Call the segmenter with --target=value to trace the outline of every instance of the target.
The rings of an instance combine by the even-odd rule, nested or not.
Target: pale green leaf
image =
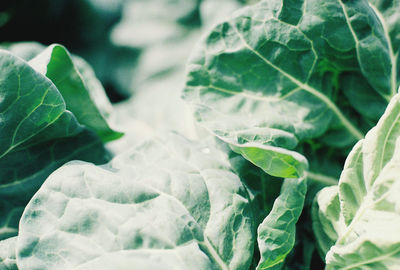
[[[247,193],[240,180],[232,171],[226,154],[209,145],[190,142],[180,136],[172,134],[161,140],[151,140],[118,156],[107,165],[99,167],[84,162],[75,162],[65,165],[51,175],[32,199],[26,208],[21,220],[17,246],[17,263],[21,270],[44,269],[129,269],[188,269],[248,269],[253,254],[254,242],[253,238],[254,230],[253,217]]]
[[[398,231],[400,224],[400,214],[399,210],[400,202],[398,194],[400,190],[400,172],[399,168],[400,160],[400,96],[396,95],[391,101],[384,114],[376,126],[367,134],[365,139],[359,142],[354,148],[346,161],[339,183],[338,199],[340,203],[339,211],[337,202],[327,204],[323,194],[329,192],[324,189],[318,197],[318,206],[320,210],[318,215],[314,217],[325,235],[317,235],[320,244],[327,240],[326,234],[334,243],[326,255],[327,269],[395,269],[400,263],[400,235]],[[326,211],[328,204],[334,205],[334,211]],[[328,247],[321,247],[325,252]],[[338,219],[339,226],[335,225]]]
[[[326,254],[329,250],[331,246],[333,246],[338,238],[337,230],[339,229],[338,227],[342,222],[340,214],[340,205],[338,195],[338,186],[332,186],[322,189],[315,198],[315,202],[312,209],[312,217],[313,221],[312,223],[313,231],[317,241],[320,254],[322,258],[325,258]]]
[[[303,209],[304,201],[307,189],[307,184],[305,178],[299,178],[297,179],[285,179],[284,183],[283,183],[280,196],[275,201],[272,209],[270,213],[258,227],[258,231],[257,240],[261,255],[260,261],[257,267],[258,270],[267,269],[281,269],[283,263],[286,257],[292,249],[295,242],[296,224]]]

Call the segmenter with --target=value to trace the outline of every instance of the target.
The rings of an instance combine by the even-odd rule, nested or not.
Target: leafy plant
[[[53,45],[28,62],[6,51],[0,51],[0,63],[2,72],[0,81],[1,101],[1,116],[2,122],[0,140],[0,192],[2,200],[0,202],[0,240],[17,234],[18,221],[25,206],[49,174],[69,160],[78,159],[86,160],[99,164],[104,163],[109,159],[109,155],[104,148],[102,143],[119,137],[123,134],[111,130],[89,94],[92,90],[96,95],[96,99],[101,100],[105,95],[102,89],[97,89],[91,86],[90,90],[86,86],[96,83],[91,70],[82,60],[76,60],[82,69],[83,73],[79,72],[70,55],[62,46]]]
[[[123,94],[132,96],[112,109],[101,85],[88,64],[59,45],[44,47],[34,43],[2,44],[10,52],[0,51],[0,113],[0,151],[0,237],[7,240],[0,241],[0,269],[239,269],[397,269],[400,237],[396,226],[400,217],[398,209],[399,154],[400,76],[400,1],[282,0],[245,1],[233,0],[159,1],[117,1],[123,9],[122,19],[112,30],[104,52],[114,47],[123,48],[128,56],[119,55],[115,60],[125,59],[124,65],[110,63],[110,73]],[[141,35],[148,28],[153,35]],[[205,33],[196,48],[191,47]],[[126,136],[110,127],[110,122]]]

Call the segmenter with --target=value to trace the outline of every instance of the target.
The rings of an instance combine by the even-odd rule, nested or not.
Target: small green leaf
[[[284,183],[283,183],[280,196],[275,201],[273,208],[269,214],[259,226],[257,232],[257,240],[261,255],[260,261],[257,267],[257,270],[269,269],[281,269],[284,261],[286,257],[292,249],[295,242],[296,224],[303,209],[304,202],[307,189],[307,184],[305,178],[299,178],[297,179],[285,179]]]

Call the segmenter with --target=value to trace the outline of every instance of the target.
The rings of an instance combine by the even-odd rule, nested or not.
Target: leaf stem
[[[321,183],[325,185],[336,185],[338,184],[338,180],[335,178],[323,174],[317,173],[310,171],[308,171],[307,174],[308,179],[310,179],[315,182]]]
[[[229,268],[222,259],[214,247],[210,242],[207,236],[204,237],[204,242],[202,243],[207,249],[210,254],[215,261],[222,270],[229,270]]]

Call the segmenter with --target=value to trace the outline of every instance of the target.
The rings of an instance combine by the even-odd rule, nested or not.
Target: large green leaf
[[[16,236],[8,239],[0,241],[0,269],[3,270],[18,270],[16,263],[16,253],[15,249],[17,240]]]
[[[234,149],[272,175],[283,177],[298,177],[305,168],[304,159],[294,151],[301,143],[312,139],[334,147],[350,146],[363,137],[363,133],[381,116],[391,96],[395,94],[399,83],[393,79],[398,71],[390,50],[390,40],[379,18],[366,1],[312,0],[296,1],[268,0],[244,9],[229,19],[217,25],[198,47],[189,64],[188,80],[183,97],[192,105],[197,121],[221,139],[232,145]],[[246,148],[248,144],[252,145],[250,154]]]
[[[253,236],[254,232],[253,215],[249,204],[248,195],[239,178],[232,172],[227,155],[211,146],[190,142],[180,136],[173,134],[162,140],[153,139],[116,157],[110,164],[100,167],[81,162],[74,162],[64,166],[51,175],[32,199],[26,208],[21,220],[17,246],[17,262],[19,269],[161,269],[248,269],[253,253],[254,243]]]
[[[365,139],[359,142],[354,148],[346,161],[339,183],[339,189],[323,189],[317,198],[318,207],[314,214],[316,228],[318,229],[317,238],[323,253],[327,252],[326,257],[327,269],[395,269],[400,263],[399,257],[400,253],[400,235],[398,231],[400,224],[400,214],[399,210],[400,202],[398,194],[400,190],[400,120],[400,95],[396,95],[391,101],[386,111],[376,126],[367,134]]]
[[[49,174],[64,163],[72,159],[80,159],[97,163],[106,163],[108,155],[98,137],[79,123],[75,116],[67,109],[63,97],[57,88],[48,78],[34,70],[28,63],[6,51],[0,51],[0,66],[2,71],[0,75],[0,116],[2,124],[0,130],[0,240],[15,235],[16,236],[19,218],[26,204]]]

